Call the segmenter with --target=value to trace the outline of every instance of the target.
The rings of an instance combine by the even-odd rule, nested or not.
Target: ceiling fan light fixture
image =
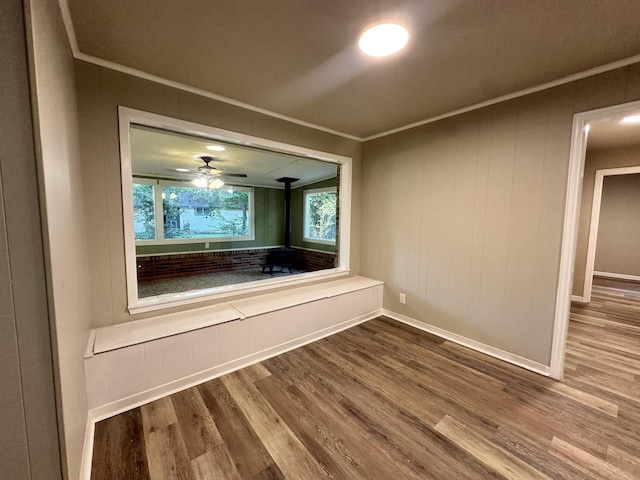
[[[402,49],[407,43],[409,38],[409,34],[406,28],[399,24],[395,23],[384,23],[377,24],[367,29],[361,36],[359,40],[359,47],[367,55],[378,57],[387,56],[395,53]]]
[[[209,182],[208,187],[208,188],[213,189],[217,189],[223,186],[224,184],[224,182],[218,178],[216,178]]]
[[[200,177],[193,180],[192,183],[194,185],[197,187],[202,188],[206,188],[207,186],[207,181],[205,178],[201,177]]]

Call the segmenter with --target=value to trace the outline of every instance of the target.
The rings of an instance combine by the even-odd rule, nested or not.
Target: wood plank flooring
[[[572,307],[565,381],[559,383],[387,319],[377,319],[290,352],[98,423],[96,427],[92,479],[289,479],[456,479],[606,479],[627,480],[640,478],[640,295],[596,285],[590,305]]]

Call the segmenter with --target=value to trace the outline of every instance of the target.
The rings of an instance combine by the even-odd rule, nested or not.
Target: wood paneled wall
[[[117,109],[119,105],[277,141],[347,156],[353,158],[353,185],[351,239],[351,267],[354,274],[359,271],[360,217],[360,166],[361,146],[359,142],[291,123],[224,103],[80,61],[76,61],[76,78],[79,103],[81,153],[83,160],[83,196],[86,207],[87,232],[91,270],[91,327],[97,327],[127,321],[132,318],[127,311],[124,244]]]
[[[549,365],[561,246],[573,113],[580,112],[640,99],[640,66],[634,65],[364,143],[363,187],[362,274],[385,281],[385,308],[545,365]],[[407,293],[407,305],[399,304],[400,292]]]
[[[49,322],[35,152],[29,85],[27,40],[22,0],[7,0],[0,5],[0,116],[2,123],[0,130],[0,399],[0,478],[28,480],[61,479],[62,473],[54,388],[51,330]]]

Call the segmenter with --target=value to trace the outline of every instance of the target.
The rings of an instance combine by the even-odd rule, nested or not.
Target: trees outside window
[[[313,242],[335,244],[336,234],[336,212],[337,196],[335,187],[328,188],[304,190],[304,240]]]
[[[153,185],[149,184],[145,184],[133,183],[133,190],[134,226],[135,240],[155,240],[156,236],[155,211]]]

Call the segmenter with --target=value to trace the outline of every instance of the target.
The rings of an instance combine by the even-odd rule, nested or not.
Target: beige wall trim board
[[[279,287],[344,276],[350,273],[352,165],[352,158],[235,132],[121,106],[119,106],[120,146],[124,223],[128,309],[131,314],[146,312],[222,298],[232,295],[252,293]],[[301,274],[294,278],[272,279],[201,290],[197,292],[184,292],[140,299],[137,290],[137,274],[136,251],[133,228],[133,222],[126,220],[133,218],[132,181],[132,166],[130,142],[130,127],[132,123],[233,143],[252,146],[269,150],[303,156],[333,163],[340,166],[340,213],[339,264],[337,268]]]
[[[585,303],[589,303],[585,301],[583,297],[575,295],[571,295],[571,302]]]
[[[471,339],[407,316],[387,309],[383,309],[383,315],[421,330],[447,340],[506,362],[526,369],[545,376],[549,376],[549,367],[517,355],[496,348],[491,346]]]
[[[607,118],[637,110],[640,106],[640,101],[636,101],[574,114],[571,142],[569,170],[568,174],[564,221],[561,250],[558,286],[557,292],[550,366],[550,377],[557,379],[563,378],[565,353],[571,302],[571,293],[578,235],[579,214],[582,191],[582,179],[584,170],[588,132],[587,124],[591,121]],[[583,302],[590,302],[590,287],[589,294],[583,293]],[[585,276],[591,279],[593,270],[593,259],[591,260],[591,275]],[[602,188],[602,181],[600,181],[600,193]],[[595,242],[592,247],[595,250]],[[591,249],[591,239],[589,243]]]
[[[640,282],[640,276],[636,275],[633,275],[614,273],[598,271],[594,271],[593,274],[595,276],[609,278],[627,280],[636,281]]]
[[[95,427],[97,422],[156,400],[252,365],[342,331],[375,318],[383,314],[383,308],[378,308],[370,312],[332,326],[301,337],[198,373],[145,391],[117,401],[89,410],[83,455],[80,480],[90,480]],[[382,300],[380,291],[380,305]]]
[[[587,303],[590,301],[594,274],[596,250],[602,197],[603,185],[605,176],[633,174],[640,173],[640,166],[636,167],[627,167],[597,170],[596,172],[589,235],[589,239],[587,253],[587,259],[584,282],[583,293],[583,297]]]

